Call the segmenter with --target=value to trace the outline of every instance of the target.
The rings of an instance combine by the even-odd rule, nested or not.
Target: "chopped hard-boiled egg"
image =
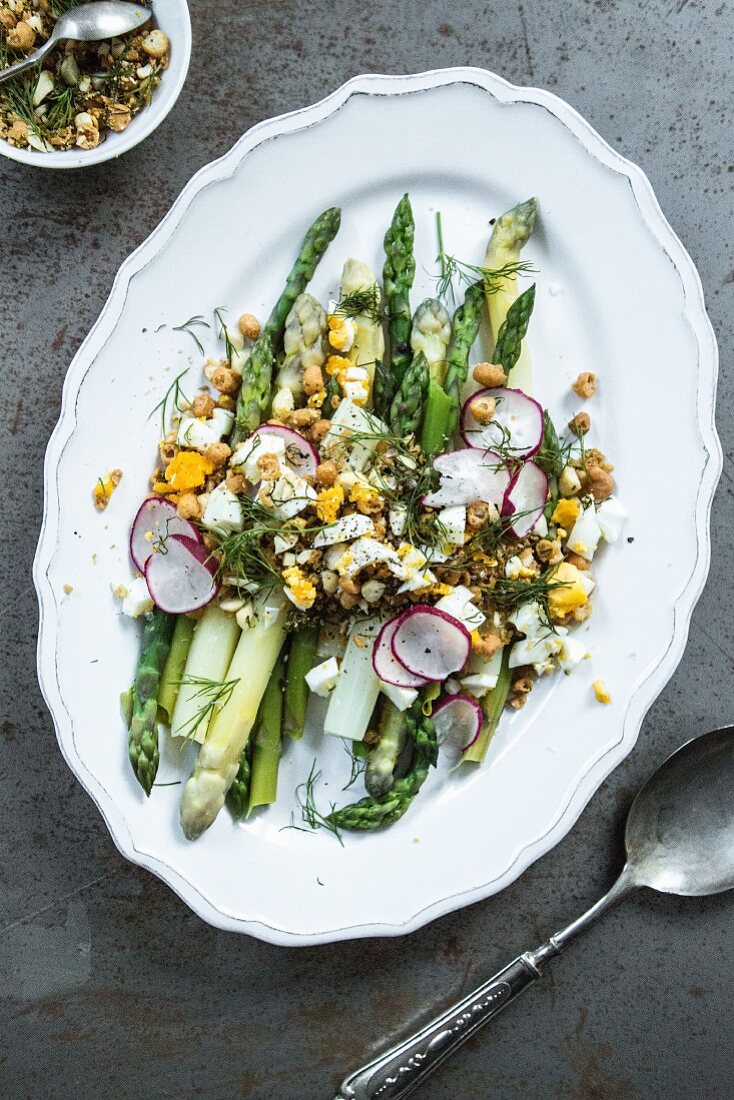
[[[322,530],[318,532],[314,539],[313,546],[317,548],[328,546],[341,542],[347,542],[374,532],[374,525],[371,517],[360,514],[352,514],[340,518]]]
[[[285,582],[284,594],[299,610],[307,610],[314,605],[317,593],[315,585],[306,577],[298,566],[292,566],[284,570],[282,575]]]
[[[244,518],[242,506],[237,496],[222,483],[216,487],[210,494],[201,521],[202,525],[211,531],[225,535],[244,529]]]
[[[553,632],[543,619],[541,606],[537,603],[526,603],[509,617],[519,631],[525,634],[525,638],[515,643],[510,651],[509,668],[532,665],[538,674],[549,672],[554,668],[554,659],[560,654],[567,631],[565,627],[558,627]]]
[[[340,403],[331,420],[331,426],[321,444],[321,455],[338,457],[342,454],[346,455],[348,465],[354,470],[361,472],[367,469],[372,461],[379,442],[388,432],[387,425],[373,414],[367,412],[346,396]],[[360,439],[352,439],[355,433],[360,435]]]
[[[397,538],[401,538],[404,532],[406,524],[408,512],[407,507],[401,504],[396,504],[389,509],[389,524],[393,535]]]
[[[568,536],[567,543],[568,549],[589,561],[592,560],[602,534],[594,505],[590,503],[580,514]],[[565,501],[561,503],[576,503]]]
[[[339,674],[339,666],[336,658],[332,656],[320,664],[311,669],[305,676],[305,680],[311,692],[322,697],[327,697],[336,685]]]
[[[156,492],[165,493],[183,493],[203,486],[207,477],[214,471],[214,466],[206,457],[193,451],[185,451],[181,450],[167,466],[165,472],[165,481],[156,483],[155,488]]]
[[[549,611],[554,619],[559,619],[586,603],[589,593],[593,589],[594,585],[590,578],[586,579],[584,574],[573,563],[563,561],[551,573],[550,584],[559,586],[550,588],[547,595]]]
[[[613,543],[617,541],[621,534],[629,514],[617,498],[611,496],[597,507],[596,518],[602,536],[607,543]]]
[[[101,477],[96,482],[92,492],[95,508],[99,511],[106,509],[112,494],[122,478],[122,470],[116,469],[106,473]]]
[[[298,542],[298,533],[287,533],[283,535],[279,534],[274,536],[274,551],[276,555],[282,555],[291,550]]]
[[[134,619],[146,614],[152,610],[154,605],[144,577],[139,576],[130,581],[113,587],[113,594],[121,600],[121,609],[123,614]]]
[[[336,569],[339,574],[345,576],[353,576],[366,566],[387,563],[389,567],[400,566],[400,559],[392,547],[369,536],[363,536],[352,542],[349,548],[336,563]]]
[[[331,347],[342,353],[350,351],[354,344],[356,333],[356,326],[352,318],[331,313],[327,318],[328,330],[328,340]]]
[[[177,442],[179,446],[192,448],[203,453],[211,445],[218,442],[231,431],[234,421],[234,412],[217,407],[213,410],[211,418],[205,420],[190,416],[184,416],[180,423],[177,435]]]
[[[317,496],[315,509],[318,517],[321,522],[327,524],[333,523],[337,518],[340,510],[344,502],[344,490],[341,484],[337,483],[330,487],[320,491]]]
[[[574,525],[580,514],[581,510],[580,505],[576,499],[562,499],[558,501],[550,520],[555,524],[568,530]]]
[[[435,605],[437,609],[452,616],[466,626],[470,631],[478,629],[486,620],[486,616],[474,605],[472,592],[465,585],[459,585],[454,587],[451,593],[440,598]]]
[[[592,686],[596,700],[600,703],[605,704],[611,703],[611,697],[602,680],[598,679],[594,681]]]
[[[564,637],[559,659],[560,666],[564,673],[569,674],[589,655],[584,644],[577,639],[570,637]]]
[[[281,464],[285,462],[285,452],[286,446],[285,439],[279,435],[263,433],[263,435],[257,434],[242,443],[237,449],[230,460],[230,464],[235,467],[241,467],[247,479],[255,485],[262,480],[262,472],[258,465],[258,460],[267,455],[275,456]]]
[[[269,482],[262,482],[257,500],[267,506],[268,498],[276,514],[285,519],[290,519],[297,515],[316,499],[317,493],[306,481],[293,471],[286,467],[281,469],[281,476],[275,483]]]

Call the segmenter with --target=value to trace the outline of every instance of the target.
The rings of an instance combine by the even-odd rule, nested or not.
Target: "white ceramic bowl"
[[[153,96],[151,104],[132,120],[127,129],[120,133],[110,132],[96,149],[59,151],[43,153],[28,149],[17,149],[0,138],[0,154],[12,160],[42,168],[61,169],[83,168],[118,157],[140,143],[156,129],[168,114],[177,100],[187,75],[190,60],[192,40],[190,16],[186,0],[154,0],[152,7],[156,23],[167,35],[171,44],[170,61]]]

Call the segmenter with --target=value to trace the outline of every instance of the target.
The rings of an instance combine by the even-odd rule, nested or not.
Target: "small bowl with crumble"
[[[53,169],[79,168],[116,158],[146,138],[164,119],[177,100],[187,74],[191,50],[191,24],[186,0],[139,0],[151,8],[151,19],[138,31],[102,42],[61,42],[37,66],[0,84],[0,154],[18,162]],[[86,0],[0,0],[0,68],[5,68],[36,50],[48,39],[59,16]]]

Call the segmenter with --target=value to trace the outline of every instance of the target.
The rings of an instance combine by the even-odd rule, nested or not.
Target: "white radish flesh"
[[[531,532],[543,514],[548,494],[548,479],[543,470],[533,461],[527,461],[519,469],[513,477],[506,491],[502,506],[502,516],[511,518],[511,522],[508,528],[509,533],[520,539]]]
[[[392,637],[391,646],[396,660],[412,673],[432,681],[441,681],[464,667],[471,652],[471,635],[458,620],[434,607],[427,605],[416,605],[402,616]]]
[[[442,455],[435,459],[434,466],[442,479],[438,490],[423,497],[423,503],[429,507],[440,508],[470,504],[481,500],[499,506],[502,502],[510,477],[500,456],[490,451],[467,448]]]
[[[193,525],[179,516],[175,506],[171,501],[161,497],[151,497],[146,499],[140,507],[133,522],[129,542],[130,553],[133,561],[139,570],[143,573],[147,559],[172,535],[182,535],[195,540],[201,541],[198,531]]]
[[[431,716],[436,732],[439,744],[446,745],[460,752],[466,750],[479,736],[483,722],[483,712],[477,700],[464,694],[455,694],[443,698],[433,709]]]
[[[178,614],[196,610],[207,605],[216,595],[220,586],[215,574],[216,567],[200,542],[181,535],[172,535],[166,540],[164,552],[152,553],[145,565],[145,577],[151,597],[158,608],[171,614]]]
[[[286,461],[300,477],[308,476],[314,476],[320,461],[318,451],[305,437],[295,430],[279,424],[265,423],[250,435],[249,440],[253,442],[259,437],[278,436],[284,440]]]
[[[392,641],[396,630],[402,620],[403,614],[387,622],[382,628],[375,642],[372,657],[373,669],[380,680],[387,684],[401,688],[415,688],[422,687],[430,681],[425,678],[411,673],[405,667],[395,656],[392,649]]]
[[[537,401],[520,390],[502,387],[495,387],[478,391],[468,398],[462,409],[461,426],[462,436],[469,447],[484,450],[499,448],[510,458],[530,457],[538,451],[542,442],[544,424],[542,407]],[[494,414],[487,424],[479,424],[472,412],[472,404],[479,399],[491,399],[495,402]]]

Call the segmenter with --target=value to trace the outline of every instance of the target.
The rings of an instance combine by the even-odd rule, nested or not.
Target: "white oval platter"
[[[206,922],[280,944],[311,944],[362,936],[399,935],[500,890],[566,834],[599,784],[634,746],[644,716],[682,656],[693,606],[704,583],[709,561],[708,516],[722,461],[713,418],[718,354],[695,268],[662,214],[645,174],[612,150],[570,106],[546,91],[516,87],[483,69],[459,68],[406,76],[359,75],[319,103],[255,126],[224,156],[197,173],[153,234],[123,263],[103,312],[71,364],[45,467],[45,515],[33,571],[41,613],[38,655],[39,678],[65,759],[96,802],[121,853],[165,880]],[[538,270],[538,298],[530,335],[538,395],[561,421],[578,408],[568,385],[582,368],[599,374],[600,390],[589,406],[597,439],[613,459],[620,494],[631,514],[626,540],[599,556],[594,615],[581,630],[592,656],[569,678],[543,681],[521,711],[506,715],[485,766],[467,775],[438,770],[400,823],[373,835],[346,835],[343,848],[331,834],[290,829],[296,790],[318,753],[318,804],[350,802],[357,788],[343,792],[350,765],[342,744],[323,745],[316,713],[306,738],[285,752],[276,807],[246,825],[235,825],[226,810],[199,842],[186,843],[178,825],[179,786],[158,786],[147,801],[130,773],[117,697],[133,677],[140,626],[120,616],[109,583],[129,576],[126,533],[154,461],[158,430],[149,414],[176,373],[189,366],[192,387],[200,381],[201,358],[189,337],[172,326],[220,306],[266,314],[307,226],[319,210],[336,203],[343,208],[343,227],[317,273],[313,288],[322,299],[335,290],[342,262],[352,253],[381,268],[381,240],[395,201],[407,189],[416,211],[418,270],[414,301],[434,290],[435,211],[441,209],[447,250],[481,263],[490,218],[533,193],[540,198],[539,225],[526,253]],[[93,511],[90,492],[99,472],[121,466],[124,478],[105,513]],[[192,761],[164,743],[160,783],[176,783]],[[605,708],[594,701],[591,681],[604,679],[614,700]],[[208,353],[214,353],[215,333],[199,329]]]

